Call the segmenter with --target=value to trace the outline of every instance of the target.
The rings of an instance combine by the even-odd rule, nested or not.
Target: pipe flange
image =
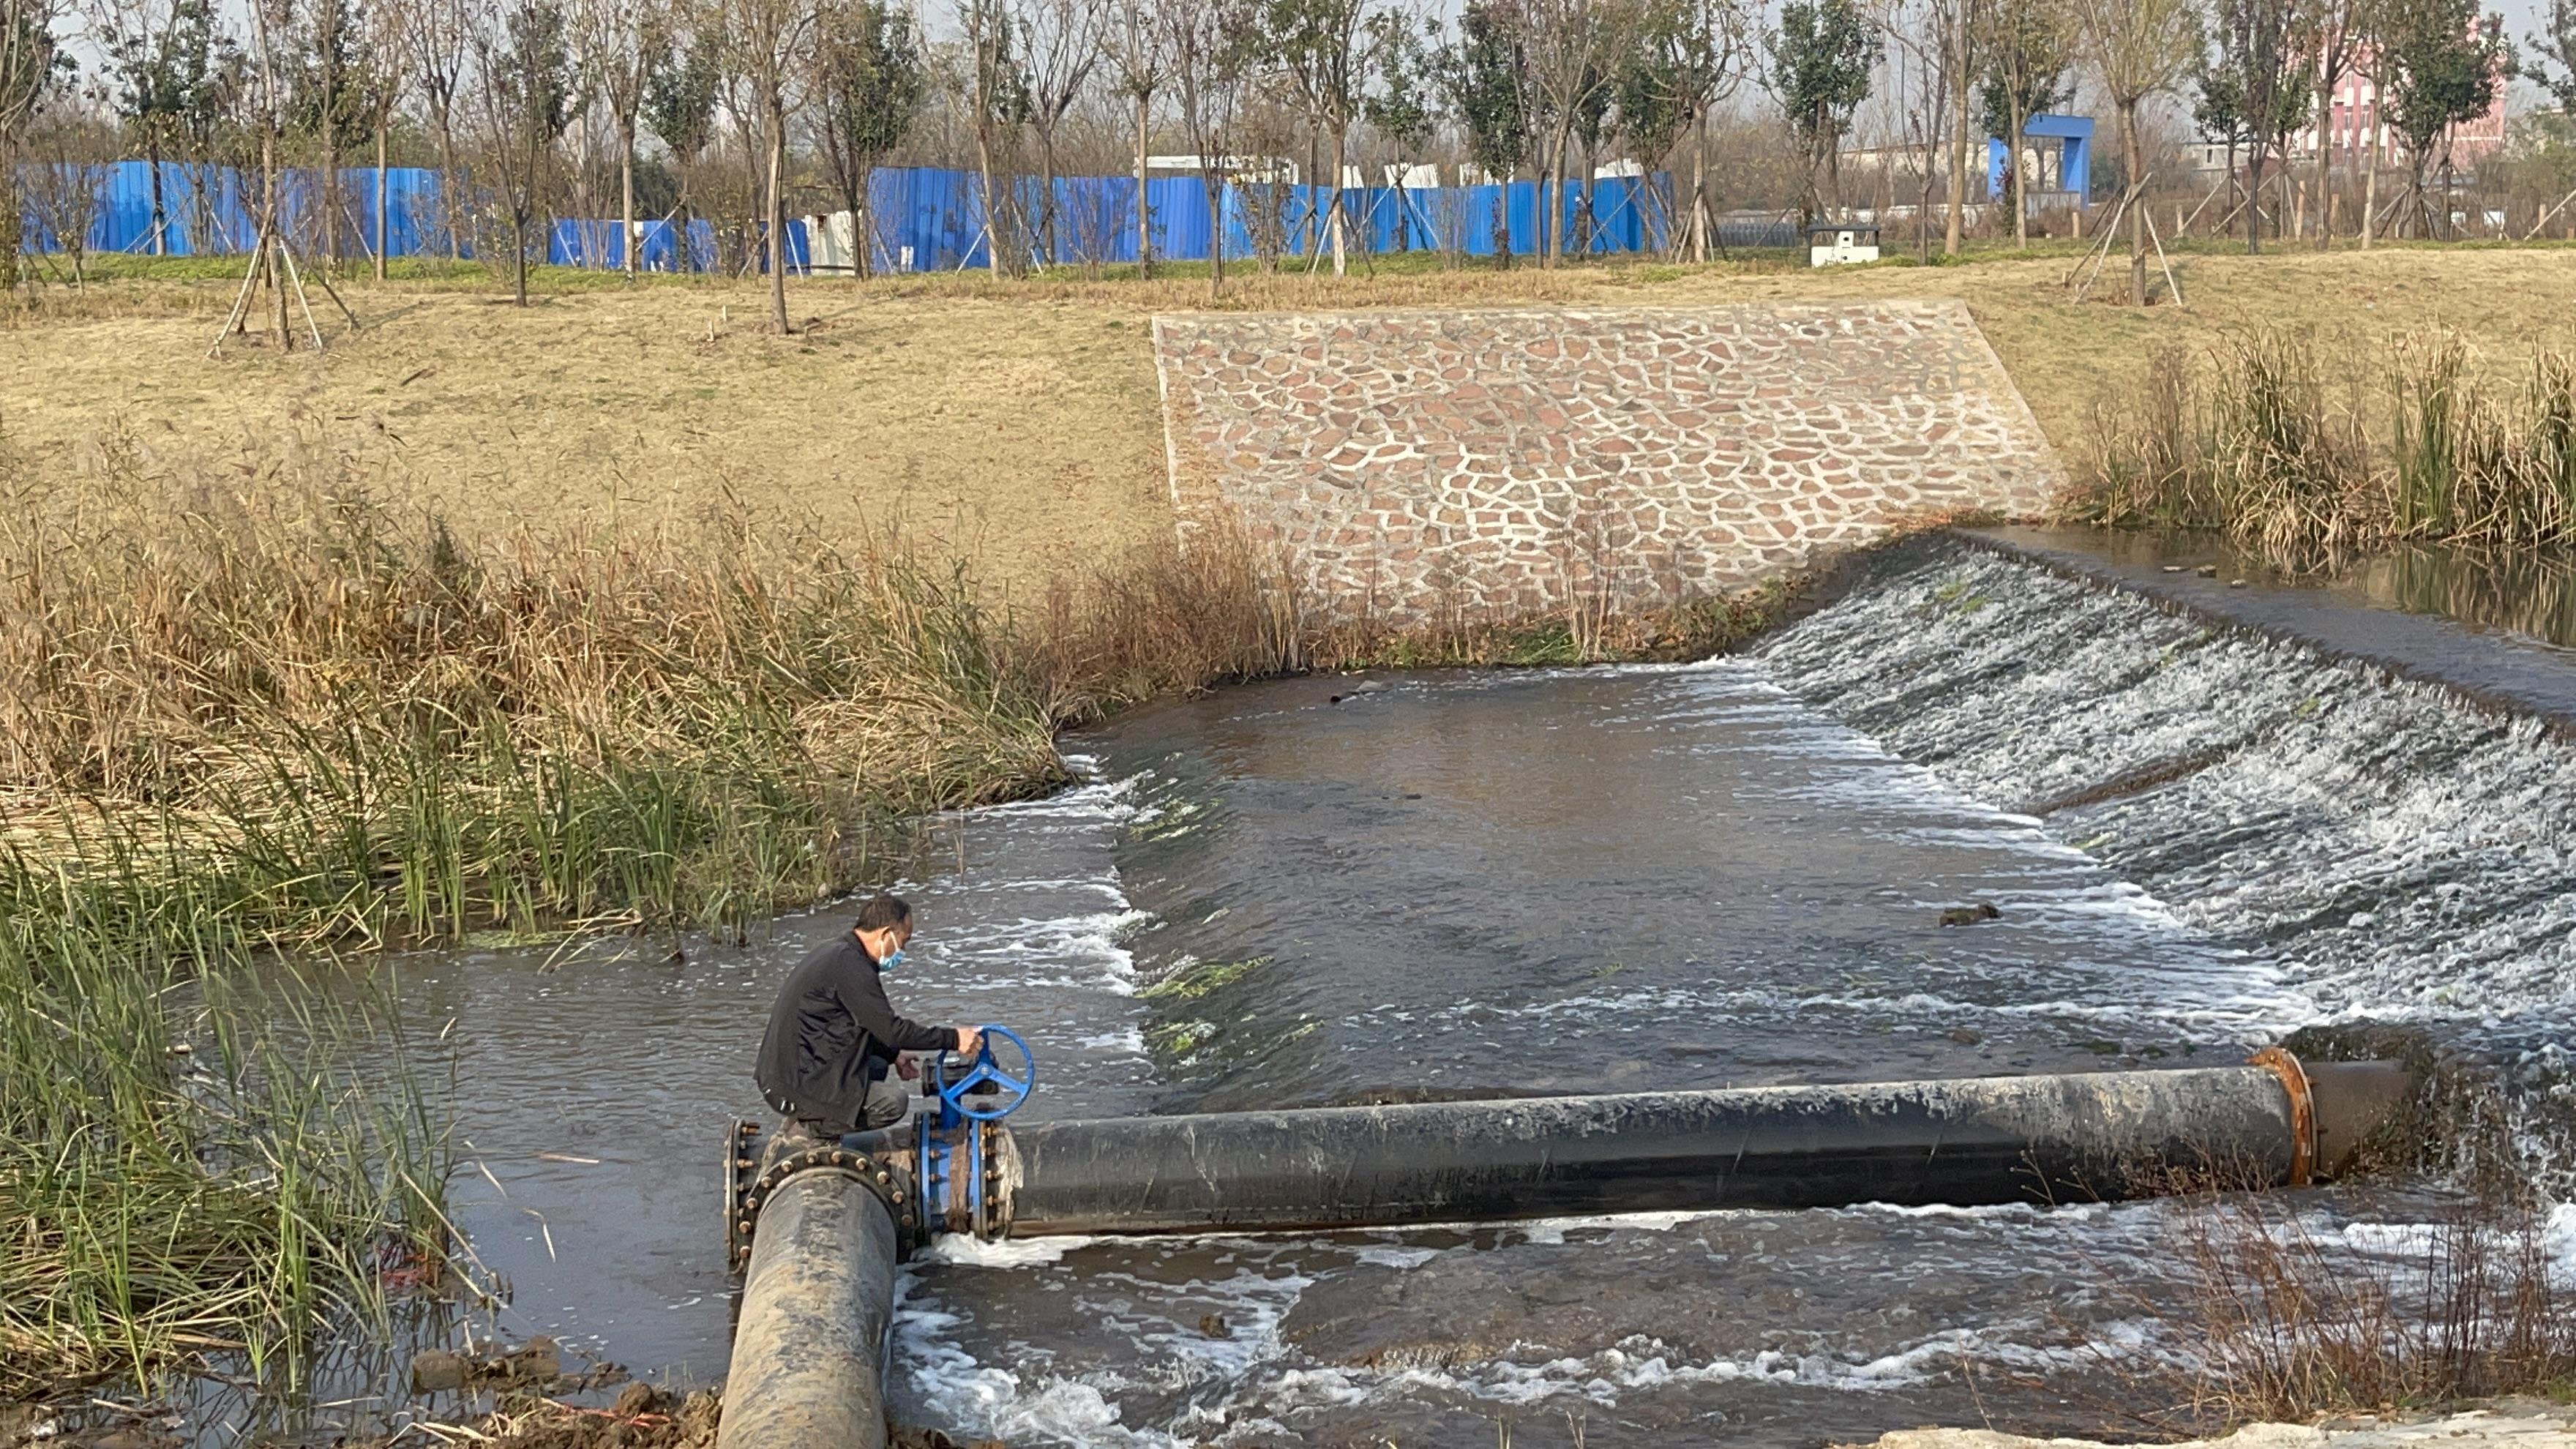
[[[759,1126],[748,1120],[736,1118],[726,1136],[721,1176],[725,1188],[722,1208],[728,1267],[739,1274],[747,1263],[750,1249],[752,1215],[744,1209],[758,1172]]]
[[[918,1235],[916,1215],[911,1203],[908,1176],[898,1162],[831,1141],[822,1141],[782,1153],[758,1171],[729,1217],[729,1243],[736,1244],[734,1271],[741,1272],[748,1264],[758,1219],[768,1197],[788,1180],[808,1172],[830,1172],[861,1184],[880,1200],[897,1226],[900,1251],[908,1255]]]
[[[2316,1150],[2315,1105],[2308,1075],[2295,1056],[2284,1048],[2276,1045],[2262,1048],[2249,1057],[2249,1064],[2267,1069],[2281,1081],[2288,1098],[2291,1122],[2292,1156],[2288,1185],[2295,1188],[2311,1186]]]

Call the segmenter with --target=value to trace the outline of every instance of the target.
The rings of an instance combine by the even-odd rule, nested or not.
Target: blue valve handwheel
[[[996,1121],[1016,1110],[1033,1093],[1036,1077],[1034,1056],[1022,1037],[999,1024],[981,1027],[983,1038],[977,1055],[961,1076],[942,1084],[941,1096],[946,1105],[963,1117],[978,1121]],[[995,1039],[1009,1042],[1016,1050],[1022,1065],[1017,1077],[1003,1070],[994,1060]],[[969,1097],[976,1087],[989,1083],[999,1090],[981,1097]]]

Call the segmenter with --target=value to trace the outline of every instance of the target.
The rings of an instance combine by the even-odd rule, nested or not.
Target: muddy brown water
[[[2220,1062],[2311,1021],[2403,1021],[2488,1056],[2514,1085],[2524,1150],[2547,1172],[2570,1161],[2550,1100],[2565,1093],[2576,962],[2576,751],[2537,731],[2291,645],[2241,638],[1993,553],[1942,544],[1889,561],[1851,595],[1739,657],[1686,667],[1288,680],[1144,711],[1068,743],[1089,780],[1055,798],[944,819],[911,895],[923,928],[889,989],[917,1017],[1010,1023],[1039,1053],[1038,1116],[1098,1115],[1385,1099],[1960,1075]],[[2100,1431],[2190,1363],[2169,1206],[1693,1214],[1335,1235],[943,1245],[907,1268],[892,1350],[895,1410],[908,1420],[1023,1445],[1495,1444],[1815,1443],[1933,1421]],[[543,951],[457,951],[396,962],[408,1011],[450,1030],[461,1152],[454,1207],[481,1260],[512,1289],[497,1321],[686,1385],[723,1375],[731,1307],[715,1209],[724,1126],[759,1107],[746,1073],[773,984],[842,914],[782,918],[749,946],[578,958],[549,968]],[[2364,1258],[2419,1249],[2435,1196],[2374,1188],[2301,1198],[2320,1238]],[[1999,918],[1944,928],[1944,908],[1978,901]]]

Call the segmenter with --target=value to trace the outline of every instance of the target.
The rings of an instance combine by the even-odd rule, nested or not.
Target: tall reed
[[[2403,539],[2550,548],[2576,542],[2576,354],[2543,348],[2519,387],[2502,392],[2482,380],[2465,342],[2441,331],[2400,338],[2388,349],[2380,378],[2352,372],[2340,392],[2328,383],[2313,342],[2301,334],[2257,331],[2230,336],[2201,364],[2178,345],[2157,349],[2130,397],[2097,409],[2093,456],[2064,505],[2070,516],[2104,525],[2204,528],[2291,559],[2321,551],[2382,546]]]

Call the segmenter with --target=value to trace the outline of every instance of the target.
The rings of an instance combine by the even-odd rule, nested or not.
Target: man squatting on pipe
[[[904,1116],[910,1097],[888,1077],[917,1078],[917,1063],[904,1053],[952,1049],[971,1056],[982,1042],[976,1027],[927,1027],[896,1014],[887,996],[881,974],[898,966],[914,930],[911,907],[902,898],[882,893],[862,904],[851,931],[808,955],[787,977],[773,1006],[754,1072],[764,1100],[786,1120],[782,1130],[821,1140],[893,1126]]]

